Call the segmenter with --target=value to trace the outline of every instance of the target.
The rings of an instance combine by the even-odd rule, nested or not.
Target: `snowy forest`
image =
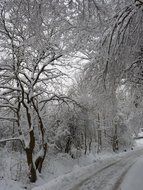
[[[142,130],[143,124],[143,6],[143,0],[25,0],[0,0],[0,190],[5,190],[38,189],[38,185],[45,183],[54,178],[69,172],[75,168],[81,167],[91,163],[90,160],[95,161],[109,154],[115,156],[122,152],[133,149],[135,145],[135,140]],[[9,188],[3,188],[7,184]]]

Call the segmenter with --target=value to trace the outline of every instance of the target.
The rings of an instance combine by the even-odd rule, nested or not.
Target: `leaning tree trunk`
[[[40,174],[42,169],[43,164],[47,151],[47,143],[45,143],[42,148],[43,150],[42,149],[42,154],[37,157],[35,161],[35,164],[36,168],[39,172]]]

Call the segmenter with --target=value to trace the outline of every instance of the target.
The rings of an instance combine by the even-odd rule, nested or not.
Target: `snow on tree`
[[[57,5],[53,2],[47,1],[26,1],[10,0],[12,1],[1,2],[0,7],[1,16],[0,19],[0,48],[1,52],[0,63],[0,106],[3,111],[0,119],[14,122],[17,128],[16,133],[17,137],[3,140],[1,141],[14,140],[20,140],[27,156],[27,163],[29,167],[29,176],[31,182],[35,182],[37,178],[36,169],[41,173],[42,166],[47,150],[47,140],[45,136],[44,111],[45,104],[51,101],[57,101],[62,100],[63,102],[64,97],[59,96],[57,85],[64,76],[63,70],[61,68],[65,66],[65,62],[58,62],[63,53],[62,45],[63,35],[64,31],[68,32],[69,24],[60,16],[59,16],[55,10]],[[37,144],[35,134],[38,129],[40,132],[39,144],[42,154],[38,154],[38,156],[35,161],[33,155],[35,147]],[[64,5],[59,3],[59,8]],[[8,110],[11,110],[11,114],[8,114]]]
[[[135,128],[135,121],[138,120],[138,126],[142,125],[142,107],[143,55],[142,39],[143,4],[142,0],[130,1],[120,0],[122,1],[74,0],[57,1],[49,0],[32,0],[28,1],[10,0],[0,2],[0,49],[1,53],[0,58],[0,114],[1,126],[0,130],[4,131],[4,138],[0,139],[1,144],[9,141],[20,142],[26,154],[30,180],[34,183],[37,179],[36,169],[40,172],[47,152],[48,141],[61,152],[68,153],[73,157],[77,149],[86,154],[96,147],[98,154],[105,147],[110,146],[114,152],[119,149],[121,144],[130,144],[131,130],[137,133],[138,127]],[[73,83],[67,91],[63,84],[67,75],[66,71],[72,67],[71,62],[75,67],[79,69]],[[4,125],[7,127],[8,133],[5,132]]]

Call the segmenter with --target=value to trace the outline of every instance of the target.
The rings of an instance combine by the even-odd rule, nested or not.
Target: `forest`
[[[0,180],[9,179],[14,181],[31,185],[38,181],[39,176],[46,175],[44,169],[50,167],[58,167],[54,165],[54,159],[67,159],[69,162],[80,161],[87,156],[91,155],[97,157],[105,153],[116,154],[133,148],[136,139],[143,126],[143,24],[143,0],[33,0],[0,0],[0,156]]]

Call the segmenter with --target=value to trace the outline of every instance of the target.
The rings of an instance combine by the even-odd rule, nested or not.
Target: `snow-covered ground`
[[[0,183],[0,190],[23,190],[22,185],[22,184],[13,180],[7,179],[9,180],[4,179],[3,181],[1,178]]]
[[[35,190],[88,190],[86,189],[93,190],[97,189],[101,190],[103,189],[108,190],[112,190],[110,189],[116,190],[121,184],[123,180],[128,174],[127,181],[125,180],[122,187],[122,190],[129,190],[131,189],[127,186],[132,180],[133,175],[130,176],[129,174],[132,170],[133,167],[131,167],[135,162],[143,153],[143,139],[140,139],[135,142],[137,147],[133,150],[127,150],[129,151],[116,154],[107,153],[96,155],[98,154],[90,154],[86,156],[83,156],[79,159],[73,159],[69,156],[64,154],[59,154],[55,157],[52,156],[48,158],[48,160],[43,169],[44,169],[42,174],[39,178],[36,184],[27,184],[25,180],[23,183],[18,182],[14,179],[11,180],[10,174],[6,173],[0,180],[0,190],[20,190],[24,189]],[[137,169],[143,162],[143,158],[138,160],[139,161],[133,170],[139,170]],[[11,170],[11,167],[9,165],[8,170]],[[5,163],[6,161],[6,157],[4,157]],[[14,167],[14,162],[13,165]]]
[[[143,138],[139,139],[136,139],[136,147],[142,147],[143,145]]]
[[[97,162],[85,167],[78,167],[73,169],[73,171],[67,174],[58,177],[58,178],[54,179],[43,185],[38,187],[33,188],[32,190],[84,190],[93,190],[97,189],[102,190],[110,190],[112,189],[117,190],[116,188],[118,184],[118,182],[116,185],[116,181],[118,181],[122,175],[124,173],[131,167],[139,156],[143,154],[143,150],[141,149],[137,149],[139,150],[132,151],[126,152],[128,153],[123,153],[118,155],[113,158],[107,159],[101,161],[97,161]]]
[[[14,155],[6,151],[2,151],[0,152],[1,158],[1,170],[2,170],[0,174],[0,190],[26,189],[31,190],[33,187],[38,186],[38,187],[43,184],[47,184],[47,182],[51,184],[53,183],[56,184],[55,181],[59,181],[63,186],[66,182],[67,184],[67,178],[71,178],[71,181],[75,181],[75,177],[76,177],[77,183],[84,179],[86,179],[87,175],[86,171],[89,170],[89,173],[94,172],[95,169],[95,165],[101,165],[105,163],[103,162],[108,162],[113,156],[115,161],[117,154],[109,153],[108,152],[94,155],[93,153],[90,154],[85,156],[85,155],[78,159],[73,159],[67,154],[61,154],[61,153],[55,156],[50,155],[44,164],[42,175],[40,176],[35,184],[32,184],[28,183],[27,174],[26,168],[25,170],[26,165],[20,167],[22,167],[20,170],[19,166],[20,162],[24,162],[24,158],[20,158],[18,155]],[[18,184],[18,179],[20,178],[23,177],[22,182]],[[92,170],[94,165],[94,171],[90,171]],[[83,175],[85,172],[85,178]],[[54,186],[50,187],[54,189]],[[68,187],[70,182],[69,180]],[[79,175],[80,173],[81,177]],[[61,186],[60,189],[61,190]]]

